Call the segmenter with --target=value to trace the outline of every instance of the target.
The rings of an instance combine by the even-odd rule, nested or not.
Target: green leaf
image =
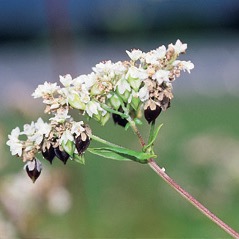
[[[122,155],[118,153],[113,152],[113,151],[101,148],[88,148],[87,150],[93,154],[106,158],[117,160],[123,161],[127,161],[132,160],[128,158],[123,155]]]
[[[157,138],[159,131],[163,125],[164,124],[160,124],[157,128],[158,129],[154,130],[150,136],[150,138],[148,144],[143,147],[143,151],[146,151],[146,149],[153,145],[153,144]]]
[[[148,153],[142,152],[140,152],[132,150],[122,147],[118,147],[114,146],[116,147],[103,147],[106,149],[119,153],[130,156],[132,156],[140,160],[148,159],[151,158],[155,158],[156,156],[156,155]]]
[[[155,158],[156,156],[156,155],[148,153],[136,151],[121,147],[113,146],[111,147],[93,148],[87,149],[92,153],[94,153],[103,157],[119,160],[131,160],[142,163],[147,163],[147,160],[150,158]]]

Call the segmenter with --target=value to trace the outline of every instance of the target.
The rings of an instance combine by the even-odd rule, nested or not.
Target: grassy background
[[[27,233],[28,237],[49,238],[140,238],[229,238],[224,232],[202,215],[168,186],[146,165],[142,165],[132,162],[120,162],[99,158],[86,153],[86,166],[81,166],[74,162],[69,162],[65,165],[55,159],[51,168],[48,162],[43,162],[44,168],[41,176],[35,184],[36,189],[42,180],[49,179],[55,171],[60,172],[59,181],[61,177],[67,178],[65,186],[69,191],[72,198],[71,208],[64,214],[60,215],[50,213],[46,206],[45,196],[40,194],[35,209],[31,213],[31,223]],[[170,109],[158,117],[158,123],[165,123],[160,132],[160,136],[155,145],[156,153],[160,156],[157,160],[160,166],[165,167],[168,174],[206,206],[233,227],[238,229],[239,213],[238,203],[239,189],[238,162],[239,150],[238,99],[227,95],[221,98],[211,97],[183,97],[176,94]],[[115,125],[111,122],[104,128],[92,122],[92,127],[95,134],[119,144],[123,144],[129,147],[138,149],[138,142],[134,135]],[[16,124],[21,125],[32,120],[19,111],[14,110],[1,114],[1,128],[3,135],[2,141],[3,145],[8,133]],[[10,155],[7,147],[3,146],[3,156],[2,161],[5,166],[1,168],[1,181],[17,173],[22,166],[21,162]],[[145,121],[145,126],[140,128],[143,136],[147,137],[148,128]],[[21,169],[26,184],[32,183]],[[23,218],[29,221],[29,217]]]
[[[65,166],[58,160],[54,160],[52,167],[47,161],[43,161],[43,172],[34,185],[22,169],[23,163],[18,159],[10,155],[9,149],[6,145],[7,136],[13,128],[35,120],[40,116],[44,117],[42,104],[32,99],[31,94],[37,86],[45,81],[56,82],[60,75],[70,73],[73,77],[91,72],[91,67],[103,60],[117,61],[127,59],[125,49],[139,48],[145,51],[151,50],[163,44],[175,43],[178,38],[184,43],[188,43],[188,53],[180,59],[190,60],[196,65],[191,75],[185,74],[174,85],[175,98],[170,109],[159,116],[157,124],[164,123],[155,146],[155,151],[159,156],[157,160],[160,166],[165,168],[168,174],[206,206],[235,229],[239,228],[239,209],[238,205],[239,191],[239,152],[238,101],[239,29],[238,20],[239,6],[237,1],[230,0],[192,1],[188,0],[172,1],[151,0],[123,1],[67,1],[63,0],[51,1],[14,1],[1,1],[0,42],[0,83],[0,239],[57,238],[61,239],[96,238],[229,238],[225,233],[201,214],[167,185],[146,165],[142,165],[132,162],[120,162],[99,158],[86,153],[86,166],[69,161]],[[131,131],[127,132],[110,122],[104,128],[91,121],[93,133],[114,142],[135,149],[139,149],[138,142]],[[147,122],[140,130],[145,139],[148,135]]]

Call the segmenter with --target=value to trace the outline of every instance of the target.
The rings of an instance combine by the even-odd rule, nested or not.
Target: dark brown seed
[[[26,165],[25,164],[25,169],[28,175],[31,179],[33,182],[34,183],[39,176],[40,176],[42,168],[40,161],[35,158],[31,161],[28,161]]]
[[[47,160],[52,164],[52,162],[55,156],[54,147],[53,149],[52,144],[49,148],[45,148],[45,150],[44,152],[42,148],[42,153],[43,157]]]
[[[78,152],[80,155],[83,154],[89,145],[90,144],[90,140],[87,134],[85,141],[82,140],[82,136],[80,134],[75,140],[75,142],[76,148]]]
[[[156,105],[156,107],[153,111],[150,107],[149,105],[144,111],[144,114],[145,118],[148,122],[149,124],[153,121],[158,117],[162,110],[162,108],[160,106]]]
[[[126,119],[121,117],[120,115],[116,114],[113,113],[112,115],[114,123],[119,125],[123,127],[125,127],[128,122]]]
[[[54,147],[54,152],[57,157],[58,157],[65,165],[69,157],[69,154],[63,150],[61,150],[60,151],[59,146],[55,148]]]

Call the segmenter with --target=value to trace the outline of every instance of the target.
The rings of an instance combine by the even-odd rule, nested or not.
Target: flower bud
[[[42,148],[42,153],[43,157],[47,160],[52,164],[53,158],[54,160],[55,154],[54,149],[52,145],[51,144],[49,148],[47,147],[46,146],[43,150]]]
[[[38,159],[34,158],[32,160],[27,162],[24,168],[26,171],[28,175],[31,179],[33,182],[34,183],[39,176],[40,176],[42,168],[41,162]]]
[[[158,117],[162,110],[162,108],[157,104],[153,101],[152,100],[147,102],[144,108],[144,114],[145,118],[148,122],[149,124],[153,121]]]
[[[69,157],[69,154],[63,150],[60,150],[59,146],[55,148],[54,149],[55,154],[65,165]]]
[[[69,100],[69,103],[72,107],[76,109],[85,110],[86,106],[81,100],[78,94],[72,94],[72,97],[69,97],[68,102]]]
[[[120,107],[121,103],[119,97],[115,94],[112,96],[111,96],[109,100],[114,109],[118,110]]]
[[[110,113],[107,112],[104,116],[102,114],[100,120],[101,121],[99,121],[102,126],[104,126],[106,123],[110,118]]]
[[[75,145],[77,150],[80,155],[82,155],[85,151],[89,145],[90,143],[90,139],[88,135],[83,132],[83,133],[80,134],[75,140]]]

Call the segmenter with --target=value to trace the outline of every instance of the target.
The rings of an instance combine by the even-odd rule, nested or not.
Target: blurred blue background
[[[43,115],[43,105],[37,100],[33,100],[31,94],[37,86],[45,81],[56,82],[59,76],[70,73],[73,77],[91,72],[91,67],[103,60],[117,61],[128,59],[125,50],[138,48],[144,51],[154,49],[163,44],[175,43],[177,39],[188,44],[187,54],[180,58],[190,60],[196,65],[190,75],[184,73],[174,84],[175,98],[169,111],[163,114],[158,121],[165,123],[159,140],[156,145],[160,157],[159,164],[165,167],[168,173],[217,214],[238,229],[239,209],[238,205],[239,189],[239,129],[238,125],[239,61],[239,2],[232,0],[201,0],[197,1],[185,0],[175,0],[71,1],[62,0],[28,1],[8,1],[0,0],[1,13],[0,18],[0,135],[1,165],[0,228],[4,228],[0,234],[0,238],[16,238],[95,238],[99,237],[118,238],[130,237],[135,238],[193,238],[197,237],[212,238],[226,238],[226,234],[202,216],[198,212],[185,202],[145,166],[128,163],[113,162],[88,156],[86,166],[82,167],[70,162],[65,166],[57,162],[50,168],[46,161],[41,178],[33,186],[21,169],[22,163],[11,156],[5,143],[12,128],[34,120]],[[94,132],[117,143],[128,142],[129,146],[137,147],[137,141],[122,129],[114,126],[112,122],[107,125],[107,129],[101,128],[96,124],[92,125]],[[142,132],[147,138],[147,127],[141,127]],[[22,198],[22,204],[17,203]]]

